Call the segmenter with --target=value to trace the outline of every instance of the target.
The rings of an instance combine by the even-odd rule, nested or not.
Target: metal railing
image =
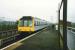
[[[0,31],[0,46],[1,46],[5,43],[12,40],[15,40],[15,36],[19,35],[18,34],[18,32],[15,28],[14,30],[2,31]]]

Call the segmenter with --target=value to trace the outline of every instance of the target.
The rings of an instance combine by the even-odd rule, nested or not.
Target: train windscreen
[[[20,20],[19,25],[20,26],[32,26],[32,20]]]

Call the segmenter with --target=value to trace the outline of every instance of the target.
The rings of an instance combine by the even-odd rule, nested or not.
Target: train
[[[34,17],[30,16],[24,16],[18,20],[18,32],[34,32],[42,29],[48,26],[48,25],[47,21]]]

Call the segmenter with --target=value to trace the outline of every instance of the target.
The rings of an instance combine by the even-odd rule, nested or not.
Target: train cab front
[[[32,17],[24,17],[20,19],[18,23],[18,31],[21,32],[34,32],[34,22]]]

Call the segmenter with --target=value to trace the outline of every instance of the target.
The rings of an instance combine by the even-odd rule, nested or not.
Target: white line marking
[[[23,39],[11,44],[1,49],[0,50],[5,50],[7,48],[12,46],[25,40],[35,35],[40,32],[42,32],[40,31],[38,32],[37,32],[27,37],[26,37]],[[46,28],[42,30],[48,29]]]

